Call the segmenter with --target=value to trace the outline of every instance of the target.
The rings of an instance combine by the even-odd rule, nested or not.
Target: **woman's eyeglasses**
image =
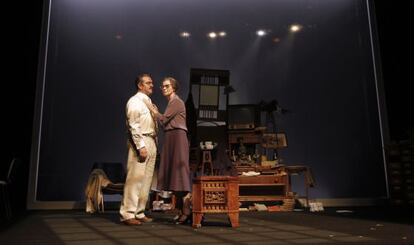
[[[172,85],[170,84],[165,84],[167,85],[162,85],[161,84],[160,89],[168,88]]]

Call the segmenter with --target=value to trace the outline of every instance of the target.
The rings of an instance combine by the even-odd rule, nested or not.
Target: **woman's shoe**
[[[184,224],[188,223],[191,219],[192,218],[191,215],[186,215],[182,214],[176,222],[176,224]]]
[[[173,221],[176,222],[178,221],[181,216],[181,215],[178,214],[174,216]]]
[[[173,222],[176,223],[182,215],[182,213],[183,212],[179,211],[177,213],[173,218]]]

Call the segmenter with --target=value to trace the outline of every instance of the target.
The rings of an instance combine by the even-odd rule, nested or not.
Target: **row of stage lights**
[[[207,33],[207,37],[211,39],[222,38],[227,36],[227,34],[225,31],[221,31],[219,32],[211,32]],[[289,27],[289,31],[292,33],[299,32],[303,27],[302,25],[294,24]],[[260,37],[266,36],[270,31],[264,29],[260,29],[256,31],[256,35]],[[180,33],[180,36],[183,38],[188,38],[192,35],[190,34],[192,33],[184,31]]]

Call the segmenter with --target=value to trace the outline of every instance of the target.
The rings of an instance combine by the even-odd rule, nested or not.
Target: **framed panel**
[[[219,102],[219,86],[213,85],[200,85],[199,101],[199,105],[202,106],[217,106],[218,108]]]

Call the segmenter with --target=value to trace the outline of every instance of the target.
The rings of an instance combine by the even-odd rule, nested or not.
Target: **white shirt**
[[[129,99],[127,103],[126,108],[127,127],[138,150],[139,149],[145,147],[145,144],[143,138],[145,134],[155,134],[155,123],[153,118],[148,108],[144,103],[143,100],[147,100],[151,103],[151,99],[145,94],[141,92],[137,92],[136,94]]]

